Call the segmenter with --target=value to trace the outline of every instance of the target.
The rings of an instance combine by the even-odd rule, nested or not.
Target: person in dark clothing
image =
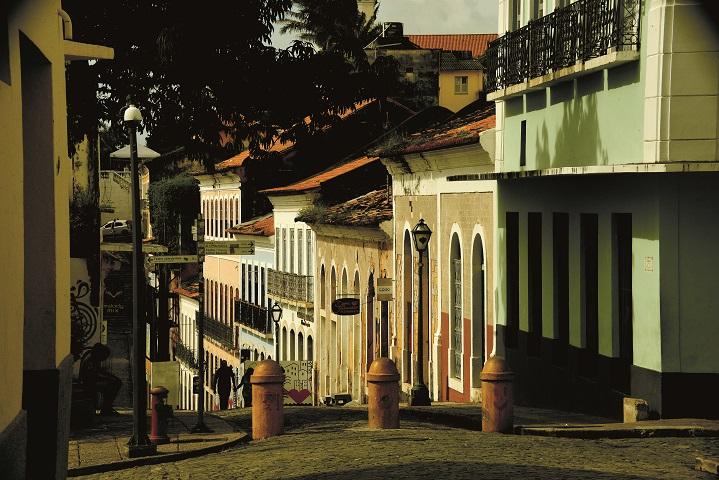
[[[221,364],[214,374],[213,389],[219,396],[220,402],[220,409],[225,411],[228,407],[228,405],[230,394],[236,387],[236,382],[234,373],[225,360],[221,360]]]
[[[250,366],[245,372],[240,382],[240,384],[237,388],[243,387],[242,394],[243,399],[244,407],[252,407],[252,386],[250,380],[250,378],[254,371]]]
[[[83,386],[90,390],[102,393],[102,403],[100,409],[100,415],[117,415],[117,413],[113,408],[113,403],[122,384],[122,381],[114,375],[108,372],[102,367],[101,363],[110,357],[111,350],[105,345],[97,343],[82,355],[78,377]]]

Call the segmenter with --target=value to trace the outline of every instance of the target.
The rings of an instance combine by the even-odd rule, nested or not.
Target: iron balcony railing
[[[241,324],[264,334],[272,333],[272,323],[268,315],[268,310],[252,303],[240,300],[235,300],[235,321]]]
[[[193,350],[183,343],[178,341],[175,345],[175,357],[180,360],[184,364],[192,369],[197,370],[198,366],[197,359]]]
[[[230,350],[234,349],[233,333],[231,326],[225,324],[209,316],[205,315],[204,320],[204,332],[206,336],[220,343],[224,347]]]
[[[313,303],[313,277],[277,271],[278,270],[268,269],[268,294],[273,297],[280,298],[287,300],[309,303]]]
[[[639,50],[640,40],[641,0],[578,0],[573,3],[529,23],[524,27],[508,33],[490,43],[486,55],[487,88],[490,92],[542,76],[559,69],[571,66],[578,62],[600,57],[612,51]]]

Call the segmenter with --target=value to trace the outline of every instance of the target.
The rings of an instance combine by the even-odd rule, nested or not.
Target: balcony
[[[558,9],[542,18],[532,21],[520,29],[507,33],[490,44],[486,54],[486,81],[489,100],[501,100],[600,69],[613,67],[639,59],[641,0],[579,0],[566,7]]]
[[[312,306],[313,302],[313,277],[277,271],[278,270],[268,269],[268,295],[274,298],[296,303],[301,306],[308,307]]]
[[[204,320],[204,332],[205,336],[219,343],[223,347],[229,351],[234,349],[233,334],[231,327],[209,316],[205,315]]]
[[[269,317],[267,309],[245,301],[237,300],[235,303],[235,320],[240,324],[264,334],[272,334],[272,322]]]
[[[194,351],[192,350],[186,345],[179,341],[175,345],[175,357],[191,369],[198,370],[198,365],[196,357]]]

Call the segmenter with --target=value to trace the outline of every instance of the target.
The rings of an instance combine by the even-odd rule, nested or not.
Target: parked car
[[[132,231],[131,224],[131,220],[120,220],[116,219],[106,223],[106,224],[101,227],[102,238],[114,237],[119,236],[125,236],[129,235]]]

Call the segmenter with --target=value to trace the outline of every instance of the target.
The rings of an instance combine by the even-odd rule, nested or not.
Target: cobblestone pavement
[[[142,467],[79,478],[98,479],[161,479],[165,480],[228,479],[346,479],[515,479],[695,479],[707,479],[711,476],[693,470],[696,455],[719,450],[719,438],[670,438],[587,440],[492,434],[403,420],[400,430],[371,431],[366,428],[366,420],[361,411],[334,409],[288,409],[286,416],[287,431],[285,435],[236,447],[223,452],[169,464]],[[240,427],[248,425],[248,412],[233,412],[224,417]]]

